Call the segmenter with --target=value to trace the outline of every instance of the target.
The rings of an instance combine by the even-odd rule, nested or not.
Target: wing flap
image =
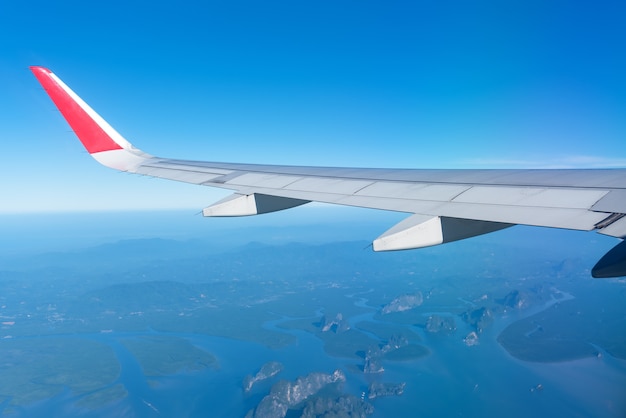
[[[315,177],[306,177],[293,182],[285,186],[284,189],[297,191],[316,192],[337,194],[346,195],[352,195],[367,186],[371,184],[371,182],[366,180],[350,180]],[[265,185],[261,183],[258,186],[264,187]]]
[[[595,204],[591,208],[592,210],[604,212],[621,213],[626,213],[626,189],[615,189],[617,190],[612,190],[601,199]]]
[[[595,225],[607,217],[607,213],[593,212],[583,209],[538,207],[461,203],[447,203],[437,208],[437,212],[442,216],[457,218],[490,221],[496,222],[560,228],[589,231],[595,229]]]
[[[620,215],[615,216],[617,219],[606,226],[601,228],[598,232],[605,235],[612,236],[618,238],[622,238],[622,239],[626,238],[626,217],[622,213],[620,217]]]
[[[444,184],[414,183],[397,181],[399,182],[376,182],[362,189],[355,194],[360,196],[377,197],[406,199],[440,201],[449,201],[470,188],[466,185]]]
[[[465,203],[473,203],[499,205],[510,205],[534,207],[566,208],[589,209],[599,200],[607,194],[609,190],[583,190],[556,188],[516,187],[485,186],[476,186],[468,189],[458,196],[454,198],[454,202]]]

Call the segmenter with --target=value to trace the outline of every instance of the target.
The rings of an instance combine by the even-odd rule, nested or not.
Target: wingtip
[[[40,66],[30,66],[30,70],[42,86],[90,154],[121,149],[125,146],[130,147],[129,143],[124,139],[66,85],[47,68]]]
[[[34,74],[39,73],[44,73],[49,74],[52,72],[47,68],[42,66],[38,66],[34,65],[33,66],[29,66],[29,68]]]

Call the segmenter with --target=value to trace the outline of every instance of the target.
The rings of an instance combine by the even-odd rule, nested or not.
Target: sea
[[[281,323],[301,318],[286,316],[263,323],[265,329],[292,335],[296,341],[281,348],[270,348],[255,342],[202,334],[155,331],[90,333],[47,336],[43,335],[15,336],[36,344],[48,338],[80,338],[97,341],[111,347],[121,367],[120,375],[110,386],[123,385],[128,395],[95,409],[78,407],[77,402],[90,393],[74,393],[66,388],[56,396],[28,405],[13,406],[8,398],[0,403],[0,415],[14,417],[243,417],[256,407],[279,380],[294,381],[311,373],[330,373],[340,369],[347,376],[340,391],[372,403],[375,417],[626,417],[626,362],[597,347],[597,355],[574,360],[557,362],[533,362],[520,360],[506,351],[497,339],[503,329],[514,322],[552,306],[551,300],[530,310],[513,311],[495,317],[493,323],[482,331],[477,345],[468,346],[463,339],[474,328],[457,318],[457,331],[449,335],[431,334],[417,324],[401,325],[421,337],[420,344],[429,349],[430,355],[406,361],[384,361],[384,372],[368,374],[362,372],[363,359],[329,356],[322,340],[310,331],[280,327]],[[183,223],[174,220],[182,215],[178,212],[163,214],[130,213],[119,223],[120,214],[54,216],[52,224],[34,216],[4,217],[0,223],[3,233],[0,237],[0,271],[14,269],[34,252],[41,253],[54,249],[68,251],[118,240],[151,238],[184,239],[214,236],[220,238],[207,251],[226,251],[252,241],[275,245],[293,241],[308,235],[317,246],[325,240],[370,238],[397,220],[385,216],[370,223],[346,213],[315,217],[326,227],[319,227],[313,222],[299,228],[283,225],[276,217],[260,228],[246,222],[231,230],[211,229],[215,222],[198,227],[203,220],[185,215]],[[216,366],[194,371],[186,371],[164,376],[145,376],[139,362],[121,341],[142,336],[170,336],[184,339],[216,357]],[[261,365],[270,361],[283,363],[283,370],[272,378],[259,382],[247,394],[243,388],[243,378],[257,372]],[[367,399],[368,386],[373,382],[406,384],[402,395]],[[375,313],[378,308],[365,297],[346,299],[346,303],[372,308],[371,312],[346,318],[352,326],[361,321],[385,324]],[[550,234],[545,242],[523,229],[520,234],[503,232],[503,241],[517,239],[529,248],[550,246],[546,252],[556,251],[550,243]],[[604,252],[612,243],[591,241],[583,249]],[[563,251],[575,251],[576,246],[566,238]],[[624,295],[624,282],[614,284],[616,293]],[[494,244],[477,238],[471,245]],[[498,266],[517,261],[504,259]],[[614,329],[616,333],[626,334],[626,329]],[[332,223],[330,219],[340,219],[340,223]],[[506,252],[508,258],[516,252]],[[298,416],[295,410],[288,416]]]

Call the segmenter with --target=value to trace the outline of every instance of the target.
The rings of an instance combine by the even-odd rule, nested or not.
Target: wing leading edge
[[[495,231],[517,224],[592,231],[622,239],[626,238],[626,169],[578,170],[446,170],[339,168],[227,163],[180,160],[155,157],[136,148],[116,131],[54,74],[46,68],[33,66],[31,70],[92,157],[105,166],[126,172],[233,190],[234,194],[204,209],[204,216],[243,216],[261,214],[295,207],[312,201],[403,212],[411,215],[375,239],[373,245],[375,251],[401,250],[436,245]],[[594,277],[616,277],[626,275],[626,245],[620,243],[600,260],[591,272]]]

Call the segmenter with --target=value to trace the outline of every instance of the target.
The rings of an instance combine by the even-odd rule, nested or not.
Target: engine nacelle
[[[622,241],[612,249],[599,260],[592,270],[592,276],[595,278],[610,278],[626,276],[626,241]]]

